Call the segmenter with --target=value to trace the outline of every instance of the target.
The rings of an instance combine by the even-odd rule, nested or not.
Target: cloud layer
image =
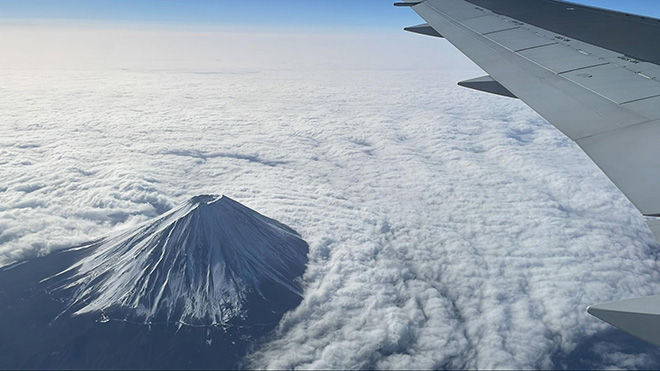
[[[88,241],[156,216],[189,197],[209,193],[222,193],[297,230],[310,245],[310,260],[305,279],[305,301],[284,318],[277,333],[250,357],[253,367],[286,368],[463,368],[658,367],[659,352],[634,341],[586,314],[586,305],[624,298],[660,293],[657,245],[635,209],[576,146],[520,102],[461,89],[454,84],[479,72],[475,70],[414,69],[405,59],[386,69],[379,56],[360,62],[352,58],[310,63],[300,68],[263,68],[261,63],[241,68],[219,62],[199,68],[134,67],[129,68],[1,69],[3,103],[0,107],[0,265]],[[352,48],[338,51],[350,55]]]

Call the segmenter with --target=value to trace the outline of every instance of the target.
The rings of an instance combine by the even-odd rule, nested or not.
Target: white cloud
[[[591,355],[586,366],[641,367],[657,365],[660,356],[649,347],[643,354],[608,339],[607,326],[586,313],[585,306],[609,300],[660,293],[655,241],[634,208],[576,146],[518,101],[484,95],[456,87],[455,82],[478,74],[477,68],[461,67],[463,71],[430,68],[432,64],[415,54],[433,46],[446,50],[441,41],[421,38],[405,47],[380,38],[380,46],[353,57],[355,42],[343,48],[340,36],[332,36],[322,59],[305,49],[319,50],[318,39],[309,36],[283,54],[275,52],[280,62],[267,70],[256,46],[252,65],[247,57],[218,61],[204,56],[198,65],[190,54],[175,64],[157,52],[154,61],[137,55],[118,68],[95,67],[92,61],[76,69],[21,68],[16,64],[0,69],[2,104],[0,108],[0,260],[4,263],[86,241],[155,216],[191,196],[204,193],[223,193],[298,230],[311,245],[304,303],[284,319],[277,335],[252,356],[253,366],[276,368],[552,368],[569,363],[580,349]],[[308,55],[300,68],[286,63]],[[198,45],[213,45],[202,35]]]

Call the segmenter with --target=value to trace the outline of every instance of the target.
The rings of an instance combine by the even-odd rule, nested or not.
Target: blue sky
[[[295,27],[299,26],[308,27],[313,26],[388,27],[405,25],[419,21],[414,13],[406,9],[394,8],[391,0],[252,0],[248,1],[240,0],[57,0],[0,0],[0,19],[77,19],[111,21],[126,23],[170,23],[216,25],[258,25]],[[653,16],[660,17],[660,3],[656,0],[580,0],[575,2]]]
[[[406,23],[405,20],[417,20],[416,15],[409,10],[392,7],[392,0],[360,0],[356,1],[338,0],[288,0],[284,1],[268,0],[142,0],[62,0],[58,1],[46,0],[0,0],[0,18],[79,19],[104,20],[126,22],[162,22],[171,23],[229,25],[243,25],[312,26],[387,26],[393,23]]]

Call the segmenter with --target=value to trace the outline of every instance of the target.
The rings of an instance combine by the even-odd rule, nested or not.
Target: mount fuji
[[[297,306],[303,298],[299,280],[304,272],[307,261],[308,245],[291,228],[258,213],[225,196],[204,195],[195,197],[155,219],[117,235],[0,269],[0,349],[0,368],[237,368],[245,352],[276,327],[283,314]]]

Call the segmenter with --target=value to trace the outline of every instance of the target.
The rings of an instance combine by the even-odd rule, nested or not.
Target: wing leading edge
[[[489,74],[488,78],[475,79],[479,84],[461,84],[477,89],[519,98],[579,145],[612,181],[646,217],[660,218],[660,159],[657,142],[660,137],[660,26],[660,20],[553,0],[426,0],[406,3],[439,35],[446,39]],[[589,307],[589,313],[649,342],[660,345],[660,296],[610,303]],[[651,219],[647,222],[655,237],[660,240],[660,219]],[[634,307],[641,303],[648,309],[641,312]]]

